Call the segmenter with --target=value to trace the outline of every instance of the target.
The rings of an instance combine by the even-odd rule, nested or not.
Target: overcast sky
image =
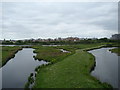
[[[112,34],[114,34],[118,33],[118,3],[112,2],[111,3],[105,2],[100,3],[96,2],[73,2],[75,3],[69,2],[49,2],[51,3],[43,2],[39,2],[41,3],[35,2],[36,3],[30,2],[25,2],[19,3],[21,2],[16,3],[10,2],[5,2],[7,3],[2,3],[2,12],[3,10],[2,16],[3,14],[2,21],[2,38],[0,39],[19,39],[40,38],[44,38],[71,37],[87,38],[91,37],[91,38],[111,37]]]

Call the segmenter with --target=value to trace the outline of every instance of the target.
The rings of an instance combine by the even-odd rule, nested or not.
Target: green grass
[[[23,49],[21,47],[18,46],[13,46],[12,48],[11,46],[2,46],[1,49],[3,51],[0,53],[2,57],[2,59],[1,60],[0,63],[3,63],[1,64],[3,66],[4,64],[6,64],[7,61],[14,57],[15,53],[19,50]],[[1,54],[2,53],[2,54]]]
[[[120,48],[113,48],[115,49],[111,49],[109,50],[113,53],[116,53],[119,57],[120,55]]]
[[[95,47],[101,46],[103,44],[82,44],[80,45],[71,45],[63,46],[51,47],[58,49],[58,48],[62,48],[69,51],[74,52],[74,53],[70,55],[65,58],[63,58],[56,63],[54,63],[50,65],[40,68],[36,77],[35,84],[33,88],[111,88],[111,86],[107,84],[99,82],[99,81],[90,75],[90,71],[94,64],[94,56],[91,54],[82,50],[89,49]],[[47,60],[48,59],[52,59],[48,61],[50,61],[55,58],[58,56],[53,57],[55,56],[52,57],[48,55],[47,59],[43,54],[40,57]],[[37,53],[38,57],[43,52],[38,50],[40,50],[40,48],[36,48]],[[50,52],[48,51],[50,54],[57,51],[53,51],[51,49]],[[44,47],[44,49],[47,48],[52,48],[50,47]],[[45,51],[46,53],[47,53],[47,51]],[[49,49],[45,49],[48,50],[49,50]]]
[[[35,46],[32,48],[36,49],[34,51],[34,53],[38,53],[37,54],[34,58],[39,60],[43,60],[53,63],[63,59],[68,56],[74,53],[75,52],[68,53],[60,51],[60,49],[53,47],[49,47],[39,46]]]

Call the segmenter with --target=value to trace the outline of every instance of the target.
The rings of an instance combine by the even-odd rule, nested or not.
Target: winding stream
[[[37,54],[34,54],[33,51],[35,49],[30,48],[23,48],[23,50],[19,51],[16,55],[15,53],[15,57],[8,61],[6,65],[5,65],[1,68],[0,69],[0,76],[2,72],[2,88],[24,88],[25,84],[28,80],[28,78],[30,75],[30,73],[34,72],[34,71],[36,67],[41,65],[44,64],[48,64],[48,62],[42,61],[34,60],[33,56]]]
[[[120,72],[120,66],[118,66],[118,57],[120,57],[120,56],[116,56],[118,55],[114,53],[112,53],[108,50],[113,48],[100,48],[102,49],[97,49],[89,51],[88,52],[92,53],[95,57],[96,61],[96,65],[95,68],[91,73],[91,75],[95,77],[101,81],[102,82],[106,82],[112,85],[114,89],[115,88],[118,88],[120,85],[120,81],[119,83],[120,79],[118,77],[118,72]]]

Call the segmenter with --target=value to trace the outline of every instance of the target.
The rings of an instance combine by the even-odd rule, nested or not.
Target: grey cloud
[[[43,38],[47,38],[52,37],[50,38],[61,37],[73,36],[84,37],[109,37],[113,34],[117,32],[117,3],[93,3],[89,2],[79,3],[70,3],[66,2],[62,3],[53,3],[55,2],[47,3],[27,3],[23,2],[25,3],[3,3],[3,31],[3,38],[5,38],[9,39],[9,38],[13,39],[20,38],[18,39],[30,38],[34,37],[35,38],[41,37]],[[99,34],[97,32],[102,33],[98,35]]]

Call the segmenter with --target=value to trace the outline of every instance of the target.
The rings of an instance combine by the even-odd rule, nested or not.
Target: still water
[[[33,56],[35,55],[33,52],[34,49],[30,48],[24,48],[16,54],[15,57],[8,61],[6,65],[5,65],[0,69],[0,73],[2,73],[2,88],[24,88],[25,83],[28,81],[28,76],[29,78],[30,73],[34,72],[35,68],[40,65],[44,64],[48,64],[48,62],[42,61],[34,60]]]
[[[120,73],[120,66],[118,66],[118,57],[120,57],[120,56],[116,56],[118,55],[114,53],[112,53],[108,50],[113,48],[100,48],[102,49],[97,49],[89,51],[91,53],[95,56],[96,61],[96,65],[95,68],[91,73],[91,75],[95,77],[101,81],[102,82],[106,82],[110,84],[115,88],[118,88],[120,85],[120,83],[118,86],[118,83],[120,80],[118,77],[120,74],[118,76],[118,69]]]

